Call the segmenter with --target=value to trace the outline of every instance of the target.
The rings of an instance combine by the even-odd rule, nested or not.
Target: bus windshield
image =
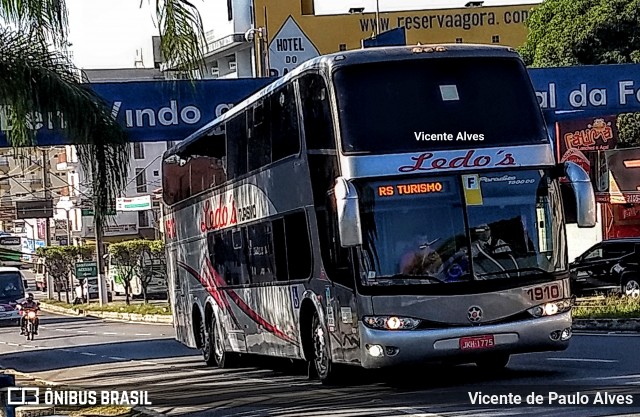
[[[14,302],[24,297],[24,290],[21,275],[17,272],[0,272],[0,302]]]
[[[527,170],[463,176],[434,177],[410,180],[379,181],[359,184],[363,238],[362,259],[365,285],[399,285],[430,284],[501,279],[518,279],[552,273],[564,269],[566,260],[559,191],[556,181],[550,180],[543,170]],[[470,179],[478,184],[476,189],[463,191],[462,182]]]
[[[334,77],[339,113],[343,153],[372,154],[417,152],[447,149],[461,149],[522,144],[538,144],[547,142],[547,134],[539,106],[525,68],[520,61],[513,59],[479,58],[446,58],[383,62],[349,66],[337,70]]]

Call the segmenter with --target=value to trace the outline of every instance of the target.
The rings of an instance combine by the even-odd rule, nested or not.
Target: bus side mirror
[[[350,247],[362,244],[362,236],[358,196],[355,187],[343,177],[338,177],[334,189],[334,193],[336,200],[338,224],[340,239],[342,247]]]
[[[25,290],[29,290],[28,282],[25,278],[23,281],[24,288]]]
[[[594,190],[588,175],[582,167],[575,163],[567,161],[563,163],[562,167],[565,175],[569,181],[570,185],[573,190],[576,199],[577,211],[577,226],[580,228],[594,227],[596,223],[596,207]]]

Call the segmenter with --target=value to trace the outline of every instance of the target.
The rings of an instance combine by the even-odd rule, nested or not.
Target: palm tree
[[[67,41],[67,10],[64,0],[0,0],[0,17],[7,25],[0,28],[0,111],[11,109],[5,113],[12,128],[5,133],[13,148],[37,145],[37,134],[30,126],[48,117],[54,121],[56,129],[78,148],[79,158],[84,170],[91,175],[96,221],[102,225],[107,210],[126,184],[129,156],[126,134],[119,124],[111,117],[110,109],[105,102],[84,84],[86,80],[61,51]],[[200,44],[204,34],[199,12],[188,0],[154,0],[163,56],[175,68],[191,74],[194,64],[199,65],[203,62]]]

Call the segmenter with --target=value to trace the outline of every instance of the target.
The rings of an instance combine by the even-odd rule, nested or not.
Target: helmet
[[[28,293],[27,295],[27,299],[31,301],[35,298],[34,297],[33,293]]]

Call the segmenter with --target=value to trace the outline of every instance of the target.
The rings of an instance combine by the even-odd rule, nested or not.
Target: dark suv
[[[578,296],[595,291],[608,291],[612,290],[636,298],[640,297],[640,238],[622,238],[618,239],[605,240],[595,245],[578,257],[570,265],[572,292]]]

